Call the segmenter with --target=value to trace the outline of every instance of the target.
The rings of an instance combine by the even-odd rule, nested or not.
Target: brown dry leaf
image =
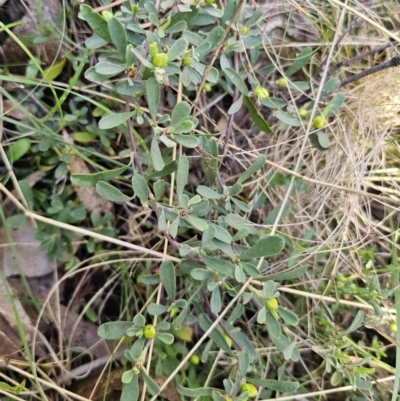
[[[4,359],[7,360],[13,359],[16,360],[26,360],[20,356],[19,352],[22,348],[22,342],[19,336],[14,328],[10,324],[1,312],[0,315],[0,361]]]
[[[31,221],[27,221],[17,229],[8,229],[12,238],[12,244],[9,243],[4,227],[0,228],[0,272],[4,272],[6,278],[15,275],[19,275],[23,272],[28,277],[44,276],[52,272],[56,269],[56,262],[50,258],[40,250],[40,242],[34,238],[35,230]]]
[[[95,212],[100,214],[110,212],[112,208],[112,203],[99,196],[96,191],[94,187],[84,187],[74,186],[76,192],[80,201],[84,204],[89,212]],[[72,174],[90,174],[90,171],[83,160],[77,157],[73,157],[69,165],[69,169]]]
[[[110,352],[106,342],[97,335],[97,331],[98,327],[93,323],[80,319],[79,314],[71,310],[69,310],[63,305],[56,304],[56,297],[51,297],[44,311],[44,316],[57,327],[62,329],[63,337],[70,347],[78,348],[88,352],[95,358],[99,358],[105,356],[109,356]],[[45,277],[27,279],[30,287],[34,296],[42,306],[47,300],[46,299],[54,284],[53,275],[49,275]],[[17,276],[9,279],[10,285],[14,294],[22,299],[25,293],[21,281]],[[32,321],[36,322],[37,318],[37,312],[29,302],[23,305]],[[61,324],[57,318],[58,314],[56,312],[58,308],[61,319]]]
[[[22,342],[19,336],[17,328],[17,322],[15,314],[15,310],[17,312],[21,323],[24,329],[27,340],[30,341],[32,336],[32,322],[21,303],[16,297],[13,297],[12,303],[8,294],[13,294],[6,281],[4,281],[0,276],[0,358],[10,359],[8,358],[21,359],[18,355],[18,351],[22,348]]]
[[[69,342],[72,347],[77,347],[89,352],[95,358],[100,358],[104,356],[110,356],[111,354],[108,348],[106,341],[97,335],[98,326],[88,321],[82,320],[76,312],[67,309],[64,305],[60,305],[60,311],[62,322],[62,329],[64,337]],[[77,325],[75,323],[80,319]]]
[[[61,10],[61,4],[59,0],[28,0],[24,2],[17,0],[7,0],[5,3],[2,15],[5,23],[20,21],[18,25],[12,29],[14,34],[20,39],[29,36],[39,36],[41,33],[41,28],[38,21],[44,26],[54,27],[55,22],[57,15]],[[29,57],[20,45],[10,37],[5,38],[1,37],[0,48],[0,64],[15,64],[19,66],[14,68],[16,72],[22,72],[25,67],[20,67],[22,63],[28,61]],[[49,65],[53,62],[63,57],[62,44],[59,39],[51,39],[46,42],[29,46],[30,51],[39,59],[42,64]]]
[[[104,399],[104,395],[107,401],[119,401],[121,394],[122,386],[121,377],[124,371],[123,367],[113,371],[106,377],[102,378],[97,386],[96,385],[99,380],[98,377],[84,379],[75,384],[73,390],[76,394],[86,398],[90,397],[94,388],[97,387],[93,395],[90,399],[93,401],[99,401]],[[169,383],[165,389],[159,395],[170,401],[180,401],[181,397],[172,383]],[[156,383],[160,386],[164,383],[167,377],[162,375],[156,377],[153,371],[150,375]],[[139,375],[139,387],[143,388],[143,380],[141,375]]]

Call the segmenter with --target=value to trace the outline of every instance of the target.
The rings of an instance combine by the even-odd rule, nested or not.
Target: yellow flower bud
[[[276,311],[278,309],[279,303],[277,299],[273,297],[269,297],[265,302],[265,307],[270,311]]]
[[[312,124],[314,128],[320,129],[326,126],[327,122],[324,116],[322,115],[315,117]]]
[[[156,329],[155,328],[152,324],[149,324],[145,326],[143,330],[143,334],[145,338],[145,339],[149,340],[154,338],[156,333]]]
[[[250,383],[245,383],[247,384],[243,384],[240,389],[240,392],[243,393],[247,391],[250,398],[253,398],[257,396],[257,389],[254,385]]]
[[[166,66],[168,62],[168,55],[165,53],[159,53],[155,55],[152,60],[154,66],[158,68],[162,68]]]
[[[266,99],[269,97],[269,93],[268,90],[259,85],[255,88],[254,92],[255,96],[261,101]]]

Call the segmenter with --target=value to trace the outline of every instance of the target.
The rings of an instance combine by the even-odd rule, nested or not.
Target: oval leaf
[[[272,390],[281,392],[282,393],[292,393],[298,388],[300,384],[297,382],[269,379],[254,379],[248,378],[247,381],[257,386],[261,386]]]
[[[134,174],[132,178],[132,185],[135,195],[136,196],[143,202],[147,202],[149,198],[149,193],[147,184],[145,179],[142,175],[138,174]]]
[[[218,273],[232,277],[234,277],[235,268],[233,264],[226,261],[222,259],[214,258],[206,255],[202,257],[203,262],[210,268]]]
[[[168,54],[168,61],[173,61],[175,60],[183,54],[186,50],[188,46],[188,42],[183,38],[179,38],[181,39],[176,40],[169,50],[167,54]]]
[[[281,252],[284,246],[284,240],[279,236],[275,235],[260,239],[257,243],[245,251],[240,255],[241,259],[250,259],[270,256]]]
[[[127,42],[127,38],[125,30],[122,24],[119,20],[115,18],[111,18],[108,22],[108,26],[109,34],[111,38],[112,42],[117,49],[119,53],[123,60],[125,60]]]
[[[210,188],[202,185],[200,185],[196,188],[196,192],[203,197],[209,199],[220,199],[222,198],[222,194],[219,194],[214,191]]]
[[[156,79],[152,77],[147,80],[146,85],[146,92],[148,105],[150,113],[151,116],[153,120],[156,120],[159,105],[160,99],[160,86]]]
[[[161,282],[166,290],[167,294],[171,301],[172,303],[175,299],[176,285],[176,281],[175,268],[172,262],[170,261],[165,261],[161,263],[159,271],[159,275]]]
[[[252,102],[252,101],[248,96],[244,96],[244,101],[247,108],[249,112],[251,119],[256,126],[262,131],[268,134],[273,135],[274,135],[273,131],[271,129],[268,124],[258,111]]]
[[[121,192],[119,189],[110,184],[103,181],[101,181],[96,184],[96,191],[99,195],[108,200],[114,202],[124,202],[128,201],[132,199],[132,197],[129,197]]]
[[[130,118],[134,115],[135,112],[126,112],[122,113],[117,113],[105,116],[99,122],[99,128],[102,129],[108,129],[116,127],[124,123]]]
[[[133,326],[133,322],[116,321],[118,322],[108,322],[103,324],[98,328],[98,332],[97,332],[99,336],[107,340],[112,340],[119,339],[125,336],[126,336],[126,331]]]
[[[243,80],[237,72],[233,69],[228,67],[223,70],[225,74],[233,84],[243,95],[247,95],[248,94],[248,90]]]
[[[98,182],[103,181],[107,181],[112,179],[118,176],[124,172],[128,168],[125,165],[124,167],[92,174],[73,174],[71,177],[71,182],[75,185],[86,187],[95,187]]]

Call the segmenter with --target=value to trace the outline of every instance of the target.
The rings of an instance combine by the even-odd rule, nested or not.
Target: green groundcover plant
[[[80,6],[79,18],[88,24],[94,34],[85,41],[86,52],[96,61],[84,71],[84,79],[125,102],[120,107],[107,100],[96,104],[97,126],[89,125],[85,132],[76,132],[74,139],[81,144],[96,138],[107,153],[112,154],[111,142],[121,133],[127,145],[119,154],[126,163],[112,161],[104,156],[105,165],[90,163],[100,170],[93,174],[72,174],[70,178],[74,186],[94,188],[100,197],[117,204],[132,202],[144,210],[150,210],[157,218],[157,229],[168,246],[167,251],[178,263],[165,257],[154,274],[141,274],[139,282],[149,288],[159,287],[159,298],[150,300],[141,312],[122,320],[106,322],[100,326],[98,334],[106,340],[122,340],[129,345],[124,354],[125,368],[121,401],[136,401],[141,394],[138,378],[143,377],[148,392],[154,401],[171,380],[176,380],[176,388],[183,397],[205,400],[244,400],[258,396],[268,398],[277,393],[288,396],[307,391],[307,386],[296,379],[283,362],[298,362],[301,358],[299,337],[296,333],[303,309],[297,302],[294,309],[281,302],[279,288],[282,282],[294,281],[305,275],[308,265],[296,263],[301,252],[311,252],[312,229],[298,241],[278,231],[278,223],[291,212],[289,199],[281,200],[260,225],[253,222],[267,199],[262,191],[248,191],[259,178],[268,182],[266,189],[281,186],[289,193],[306,191],[307,187],[301,179],[288,177],[280,173],[266,173],[264,155],[260,154],[233,177],[226,173],[224,148],[232,131],[231,120],[244,106],[255,128],[266,136],[275,135],[265,116],[273,116],[279,130],[309,126],[313,129],[307,139],[320,152],[329,150],[330,142],[325,129],[331,115],[338,111],[344,102],[344,96],[336,91],[339,80],[331,79],[320,88],[319,95],[334,93],[315,116],[314,101],[302,107],[289,106],[284,99],[271,97],[268,89],[261,84],[264,77],[276,72],[273,64],[254,70],[257,60],[265,60],[263,12],[245,7],[242,0],[228,0],[223,7],[215,1],[142,0],[132,5],[127,2],[119,7],[98,12],[85,3]],[[345,351],[353,345],[348,336],[364,323],[364,313],[358,312],[349,327],[341,332],[334,331],[323,316],[317,316],[331,336],[322,348],[308,344],[324,361],[326,372],[334,372],[332,383],[336,385],[344,381],[361,390],[370,391],[373,368],[367,367],[368,357],[352,362]],[[14,142],[7,152],[8,159],[14,163],[29,151],[34,152],[38,166],[54,166],[56,178],[66,177],[68,164],[74,155],[90,162],[91,150],[69,147],[47,132],[33,147],[29,139],[24,138]],[[221,89],[233,99],[227,111],[228,124],[224,133],[209,132],[201,122],[201,97],[210,101],[215,88]],[[42,243],[42,250],[65,262],[72,252],[71,233],[39,223],[37,237]],[[51,196],[46,212],[56,220],[77,225],[86,219],[85,207],[68,200],[73,190],[70,186],[64,193]],[[307,80],[295,81],[294,77],[310,62],[314,51],[308,46],[298,53],[274,85],[291,93],[301,94],[311,89]],[[65,126],[80,127],[87,124],[86,111],[76,99],[70,102],[70,114],[60,119]],[[95,232],[114,237],[117,231],[110,225],[111,213],[101,217],[93,213],[90,217]],[[32,205],[44,201],[44,195],[30,190],[24,181],[20,187]],[[286,254],[285,270],[275,273],[269,271],[269,261]],[[269,338],[268,361],[257,346],[257,336]],[[201,169],[202,182],[197,186],[188,181],[194,168]],[[194,335],[185,336],[185,328],[195,326],[199,334],[194,346],[184,344],[193,340]],[[18,227],[25,217],[17,214],[8,220],[10,227]],[[151,377],[150,371],[169,377],[161,386]],[[91,254],[100,249],[89,239],[85,249]],[[258,331],[256,335],[241,323],[249,319]],[[197,375],[200,364],[207,367],[210,376]],[[269,363],[280,367],[265,374]],[[213,365],[217,359],[226,370]],[[58,157],[51,152],[58,148]],[[348,284],[343,278],[342,289]],[[67,269],[75,262],[68,261]]]

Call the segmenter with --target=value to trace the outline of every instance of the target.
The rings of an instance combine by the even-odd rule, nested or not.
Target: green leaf
[[[201,160],[201,166],[207,179],[211,183],[209,184],[214,184],[216,179],[216,173],[218,166],[218,158],[217,160],[218,153],[218,149],[217,142],[212,138],[207,140],[206,140],[203,146],[203,156]]]
[[[158,221],[158,227],[160,231],[163,231],[168,229],[168,225],[167,223],[165,210],[166,209],[162,208]]]
[[[282,380],[266,379],[259,379],[247,378],[248,382],[253,384],[256,386],[261,386],[282,393],[289,394],[294,392],[300,385],[298,382],[286,381]]]
[[[280,216],[280,221],[276,222],[276,220],[282,208],[282,202],[279,202],[274,208],[268,215],[266,219],[264,220],[263,224],[266,225],[271,225],[279,223],[289,212],[291,210],[291,206],[292,206],[291,202],[288,200],[283,207],[283,210]]]
[[[19,228],[21,225],[27,221],[27,217],[23,214],[18,214],[11,217],[10,217],[6,220],[8,228],[9,227],[15,229]]]
[[[146,340],[144,337],[143,337],[136,339],[132,346],[130,350],[130,356],[131,356],[133,360],[135,360],[139,359],[143,351]],[[140,327],[140,326],[144,326],[145,322],[143,322],[143,325],[140,325],[135,322],[135,326]],[[133,333],[136,334],[136,333],[137,332]],[[129,331],[128,332],[130,335]]]
[[[330,148],[330,143],[329,139],[326,134],[322,131],[318,131],[317,133],[310,134],[309,137],[310,141],[315,148],[322,151],[326,151]]]
[[[156,136],[154,135],[152,140],[151,143],[151,150],[150,148],[151,157],[155,171],[161,171],[165,166],[163,158],[158,144],[158,140]]]
[[[168,296],[172,303],[175,299],[176,289],[176,281],[175,268],[172,262],[170,261],[165,261],[161,263],[159,271],[160,280],[164,287],[166,291]]]
[[[121,382],[125,384],[130,383],[133,378],[134,374],[135,376],[135,371],[134,373],[133,369],[128,369],[130,370],[125,371],[122,376],[121,378]]]
[[[232,237],[228,231],[224,228],[219,225],[216,225],[211,223],[208,225],[212,225],[214,227],[215,231],[215,238],[227,244],[229,244],[233,241]]]
[[[243,269],[246,273],[249,276],[253,278],[259,278],[261,273],[260,272],[253,264],[249,263],[244,263],[242,262],[241,264]]]
[[[170,345],[173,344],[174,340],[174,336],[172,334],[168,333],[157,333],[157,339],[158,339],[166,344]]]
[[[296,127],[300,127],[303,125],[302,124],[298,117],[294,115],[291,115],[280,110],[278,110],[275,114],[276,118],[286,124],[290,126]]]
[[[183,121],[176,126],[172,127],[170,127],[170,129],[175,135],[175,133],[179,134],[184,133],[189,133],[194,129],[194,125],[192,121],[190,120],[186,120],[184,121]]]
[[[140,282],[146,285],[158,285],[160,282],[159,275],[157,274],[152,274],[150,275],[141,276],[140,278]]]
[[[160,86],[156,79],[152,77],[150,77],[146,82],[146,91],[148,107],[150,112],[150,114],[153,120],[156,120],[159,106],[161,93],[160,88]]]
[[[115,322],[108,322],[103,324],[99,327],[97,332],[99,336],[107,340],[112,340],[119,339],[125,336],[126,336],[126,331],[133,326],[132,322],[117,321]]]
[[[174,141],[179,144],[187,148],[194,148],[198,146],[199,142],[198,143],[198,138],[193,136],[187,135],[185,135],[175,134],[173,138]]]
[[[138,49],[134,48],[132,48],[131,51],[140,62],[143,66],[151,70],[152,69],[154,68],[153,64],[142,55]]]
[[[266,320],[266,313],[267,311],[264,305],[258,312],[257,315],[257,323],[260,324],[264,324]]]
[[[244,95],[248,95],[248,89],[240,75],[233,69],[228,67],[223,70],[225,74],[236,88]]]
[[[327,117],[332,114],[334,113],[341,108],[343,104],[345,99],[345,95],[342,93],[337,93],[331,100],[326,107],[329,111],[327,115],[324,116]]]
[[[18,140],[17,140],[10,145],[7,150],[6,153],[7,158],[11,164],[15,162],[25,155],[30,149],[31,145],[31,140],[28,138],[23,138]]]
[[[221,295],[220,290],[218,286],[217,285],[211,293],[210,303],[211,309],[212,312],[218,314],[220,311],[222,307]]]
[[[143,202],[147,202],[149,198],[149,193],[147,184],[145,179],[142,175],[138,174],[134,174],[132,178],[132,185],[134,192],[135,196],[136,196]]]
[[[184,21],[180,21],[173,25],[170,25],[170,27],[166,29],[166,33],[171,33],[171,34],[185,31],[187,27],[187,23]]]
[[[99,128],[102,129],[108,129],[116,127],[124,123],[136,113],[134,111],[132,112],[116,113],[103,117],[99,122]]]
[[[278,284],[271,280],[269,280],[265,282],[263,286],[263,297],[265,298],[269,298],[273,296],[275,292],[278,285]]]
[[[176,237],[178,230],[180,221],[180,217],[178,215],[172,222],[168,228],[167,230],[174,239]]]
[[[250,117],[254,124],[262,131],[268,134],[273,135],[274,135],[273,131],[271,129],[268,124],[258,111],[254,105],[252,101],[248,96],[244,96],[244,101],[250,115]]]
[[[100,61],[102,62],[98,62],[95,66],[95,72],[109,78],[117,75],[124,71],[125,71],[126,67],[125,65],[117,64],[105,61]]]
[[[151,395],[155,396],[159,394],[160,392],[160,388],[156,382],[149,376],[145,370],[146,369],[142,369],[141,371],[141,375],[142,374],[148,390],[149,391]]]
[[[212,241],[212,238],[213,240],[215,234],[215,230],[214,226],[209,224],[207,228],[204,231],[202,237],[202,248],[204,248],[208,246]]]
[[[285,308],[279,306],[277,311],[280,317],[284,320],[286,324],[293,326],[297,326],[299,322],[299,320],[296,314],[290,311]]]
[[[115,18],[111,18],[108,22],[108,29],[112,42],[117,49],[122,59],[125,61],[126,52],[127,40],[125,29],[121,22]]]
[[[206,221],[194,215],[189,215],[191,214],[184,216],[184,220],[190,224],[193,227],[198,230],[202,232],[206,229],[208,225]]]
[[[209,71],[207,76],[206,78],[208,82],[213,83],[217,83],[219,78],[219,72],[216,68],[212,67]]]
[[[242,347],[243,351],[247,353],[251,362],[257,359],[259,356],[251,342],[248,337],[248,336],[247,332],[246,334],[240,331],[236,331],[231,333],[233,336]]]
[[[347,329],[341,332],[340,332],[339,336],[336,336],[336,338],[342,338],[347,335],[355,331],[363,324],[364,318],[364,312],[360,311],[358,311],[351,324]]]
[[[225,222],[229,225],[237,230],[246,229],[250,234],[257,235],[258,233],[258,229],[253,225],[255,224],[238,215],[233,213],[226,215],[225,218]]]
[[[196,192],[203,197],[209,199],[221,199],[223,195],[221,194],[216,193],[215,191],[208,187],[201,185],[200,185],[196,188]]]
[[[159,315],[164,313],[168,311],[169,307],[170,306],[165,305],[155,304],[156,303],[151,303],[147,308],[147,312],[151,315]]]
[[[355,384],[357,388],[361,390],[368,391],[372,388],[372,382],[368,379],[358,376],[356,376],[356,379]]]
[[[205,41],[210,43],[213,49],[214,48],[219,44],[222,39],[224,34],[224,29],[221,27],[219,26],[214,28],[210,31],[205,39]]]
[[[95,187],[98,182],[103,181],[107,181],[112,179],[122,174],[127,168],[126,166],[115,169],[92,174],[75,174],[71,176],[71,182],[75,185],[86,187]]]
[[[25,380],[24,380],[18,385],[12,386],[5,382],[0,381],[0,389],[3,390],[10,392],[11,392],[18,395],[19,394],[24,390],[25,386]],[[10,398],[11,400],[11,396],[6,398]]]
[[[249,259],[265,257],[277,254],[283,250],[284,246],[284,240],[279,236],[274,235],[258,240],[255,245],[254,245],[245,251],[240,255],[241,259]]]
[[[233,103],[228,110],[228,115],[232,115],[236,113],[242,106],[243,102],[243,95],[241,95],[236,102]]]
[[[195,268],[191,270],[190,273],[194,280],[203,281],[207,280],[212,277],[213,274],[208,270],[207,269],[199,268]]]
[[[264,155],[259,155],[255,161],[245,172],[240,175],[237,181],[237,183],[241,184],[249,178],[253,177],[253,175],[265,165],[265,163],[266,159]]]
[[[218,348],[220,348],[224,351],[230,355],[232,353],[221,331],[216,328],[209,333],[209,338],[214,341]],[[207,331],[210,327],[212,323],[208,316],[203,313],[199,315],[199,317],[198,321],[202,330]]]
[[[90,6],[86,5],[80,5],[80,11],[83,17],[89,25],[95,34],[99,36],[103,39],[112,44],[112,42],[110,35],[108,31],[108,25],[106,20],[97,13],[93,12],[93,10]]]
[[[178,164],[175,160],[169,163],[160,171],[156,171],[146,176],[147,179],[151,179],[164,176],[171,174],[176,171]]]
[[[302,276],[306,271],[308,267],[307,265],[303,265],[296,268],[291,269],[284,271],[266,276],[262,277],[269,280],[283,281],[286,280],[291,280],[296,279]]]
[[[191,107],[186,101],[182,101],[178,103],[177,103],[174,108],[171,114],[171,121],[170,125],[172,126],[176,126],[187,119],[190,115],[191,111]]]
[[[293,62],[293,63],[286,71],[284,76],[289,77],[298,71],[305,65],[309,62],[310,59],[313,52],[311,47],[307,47],[301,51],[298,55]]]
[[[167,53],[169,61],[173,61],[180,57],[186,50],[188,46],[188,41],[183,38],[179,38],[179,39],[175,41]]]
[[[95,50],[96,49],[100,48],[106,45],[108,42],[103,39],[97,35],[95,34],[87,39],[86,38],[85,44],[86,48]]]
[[[182,395],[190,398],[194,398],[206,396],[211,396],[212,392],[215,389],[208,387],[192,388],[188,388],[182,387],[178,382],[177,387],[177,389],[178,393]]]
[[[222,259],[215,258],[210,256],[205,255],[201,258],[206,265],[206,266],[219,273],[227,276],[234,277],[235,267],[233,264],[226,261]]]
[[[282,333],[281,328],[278,322],[272,314],[267,309],[266,313],[267,323],[266,322],[268,332],[272,340],[275,344],[274,339],[279,337]],[[282,349],[278,347],[278,349],[282,351]]]
[[[250,364],[249,357],[247,353],[243,351],[239,353],[238,360],[238,365],[240,378],[241,378],[245,377]]]
[[[71,137],[74,141],[82,143],[87,143],[91,141],[97,137],[98,136],[97,133],[93,132],[75,132],[69,135],[71,136]]]
[[[176,178],[176,192],[178,197],[183,194],[184,188],[186,185],[188,180],[189,166],[189,161],[187,157],[183,155],[182,154],[179,158],[177,171]]]
[[[120,401],[137,401],[139,396],[139,392],[138,375],[136,374],[134,375],[133,375],[132,379],[129,383],[125,384],[122,390]]]
[[[243,189],[243,185],[242,185],[239,183],[235,183],[229,190],[229,195],[232,196],[236,196],[241,193]]]
[[[235,265],[235,277],[236,281],[240,283],[244,282],[246,278],[245,273],[244,274],[242,267],[236,264]]]
[[[156,201],[160,200],[164,193],[165,189],[165,184],[166,184],[164,180],[158,180],[160,181],[156,181],[153,185],[153,189],[154,195]]]
[[[115,202],[123,202],[130,201],[134,197],[130,197],[122,193],[119,189],[108,183],[103,181],[99,181],[96,185],[96,192],[102,197],[110,201]]]

